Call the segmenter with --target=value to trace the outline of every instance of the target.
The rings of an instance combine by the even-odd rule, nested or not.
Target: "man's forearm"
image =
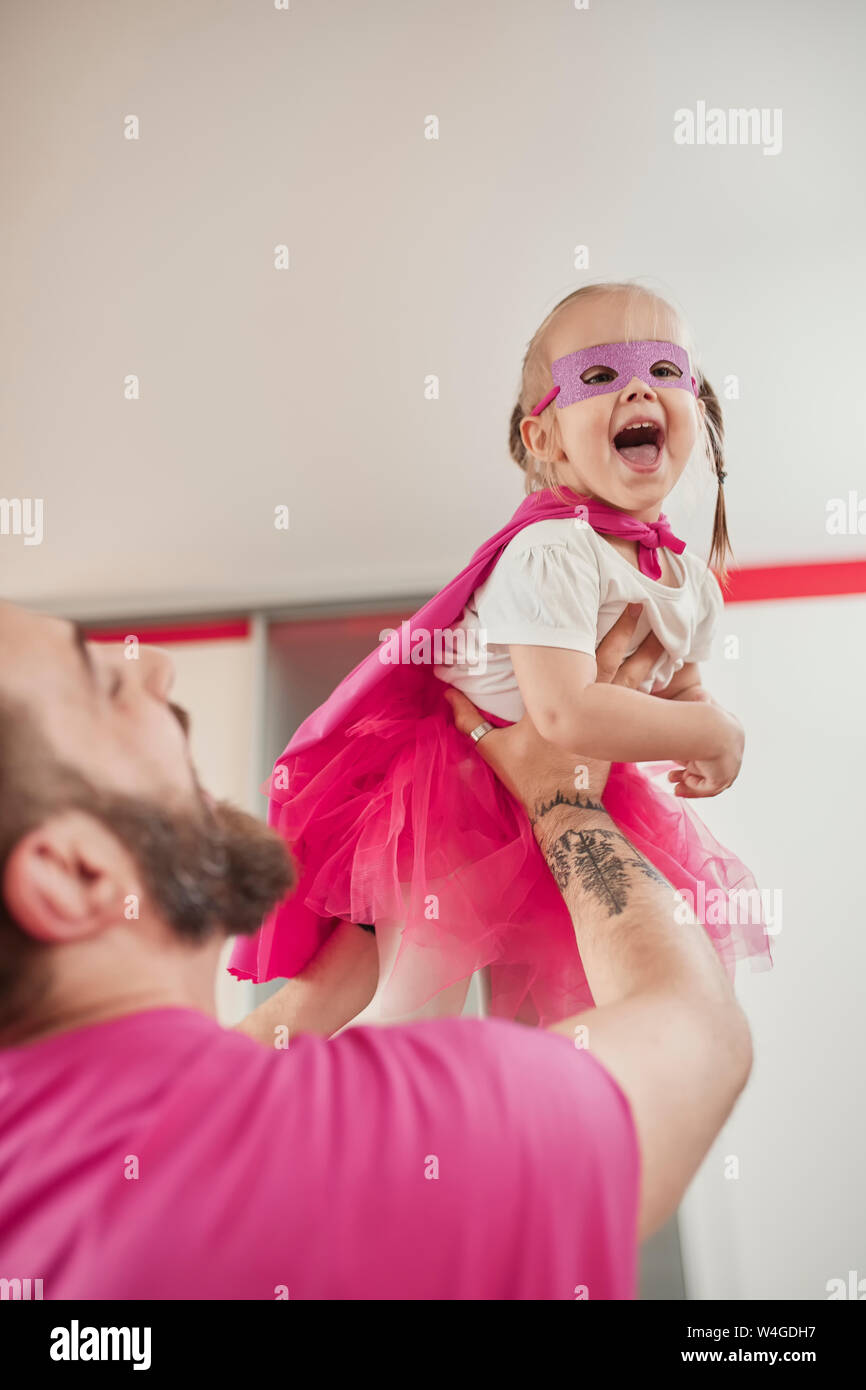
[[[683,923],[683,904],[668,881],[640,854],[615,825],[601,802],[585,793],[564,789],[537,798],[531,815],[532,827],[571,915],[579,949],[596,1005],[644,991],[677,989],[683,993],[726,1001],[733,998],[730,986],[703,928],[693,919]]]
[[[552,807],[549,794],[533,816],[536,834],[571,912],[579,948],[596,1006],[550,1025],[550,1030],[572,1038],[576,1047],[588,1047],[618,1083],[628,1101],[636,1130],[641,1167],[637,1233],[640,1240],[659,1228],[676,1207],[746,1083],[753,1062],[748,1024],[702,925],[674,918],[674,890],[619,832],[598,802],[576,795],[569,806],[564,792]]]

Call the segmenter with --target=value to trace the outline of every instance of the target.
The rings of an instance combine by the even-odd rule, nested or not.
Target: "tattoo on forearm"
[[[544,850],[560,891],[564,891],[572,880],[576,880],[585,894],[607,909],[607,916],[619,914],[627,907],[630,882],[634,869],[664,886],[669,886],[666,879],[641,855],[619,831],[599,828],[582,830],[568,829]]]
[[[606,814],[606,809],[603,804],[587,795],[581,795],[577,792],[567,795],[558,790],[556,796],[550,801],[536,803],[534,815],[530,819],[534,828],[540,820],[554,808],[560,806],[567,806],[584,810],[593,810]]]

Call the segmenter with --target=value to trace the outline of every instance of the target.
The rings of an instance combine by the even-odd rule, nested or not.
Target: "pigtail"
[[[727,527],[724,485],[726,476],[724,446],[724,424],[721,407],[716,393],[705,377],[699,376],[699,398],[704,404],[705,409],[704,430],[707,455],[717,481],[717,491],[709,563],[716,571],[723,589],[729,586],[726,561],[728,556],[734,558]]]

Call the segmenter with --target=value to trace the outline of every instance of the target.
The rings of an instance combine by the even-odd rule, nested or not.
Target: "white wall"
[[[866,761],[863,691],[866,686],[866,596],[733,605],[724,612],[724,632],[740,638],[739,660],[716,658],[706,668],[707,683],[722,703],[736,712],[747,729],[746,757],[738,782],[720,798],[695,804],[720,841],[737,850],[763,889],[781,889],[783,922],[773,944],[774,970],[753,975],[746,963],[739,966],[737,988],[753,1029],[755,1064],[750,1082],[681,1207],[680,1224],[688,1294],[691,1298],[823,1299],[828,1281],[856,1269],[866,1279],[866,1244],[863,987],[866,976],[866,887],[862,777]],[[732,1155],[739,1159],[739,1178],[725,1178],[725,1160]]]
[[[711,382],[737,375],[741,399],[729,403],[729,504],[740,563],[859,553],[863,538],[829,539],[824,529],[825,501],[863,482],[863,449],[852,393],[862,361],[864,188],[858,176],[866,132],[861,90],[866,11],[849,0],[731,0],[723,6],[629,0],[577,10],[566,0],[446,0],[409,6],[400,0],[294,0],[288,12],[242,0],[131,3],[85,0],[73,5],[6,5],[1,19],[6,140],[0,144],[4,248],[4,495],[44,498],[46,539],[36,548],[9,537],[0,542],[0,584],[8,597],[108,614],[431,590],[449,578],[521,499],[522,478],[504,448],[525,343],[554,302],[588,278],[645,276],[680,302],[692,320]],[[699,103],[783,110],[783,149],[674,144],[674,111]],[[273,530],[273,506],[290,505],[290,533]],[[290,270],[273,269],[274,246],[289,245]],[[124,400],[124,377],[139,375],[141,399]],[[574,246],[589,246],[589,271],[574,270]],[[122,138],[127,115],[140,118],[140,140]],[[423,399],[428,373],[440,377],[440,399]],[[423,138],[428,115],[439,117],[439,140]]]

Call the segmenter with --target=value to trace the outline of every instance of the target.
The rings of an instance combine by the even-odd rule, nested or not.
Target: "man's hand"
[[[709,694],[701,685],[700,666],[696,663],[686,663],[677,671],[673,674],[667,686],[660,690],[653,690],[653,695],[659,698],[682,701],[711,701]]]
[[[524,715],[520,721],[506,728],[491,730],[477,743],[478,751],[506,787],[524,807],[534,824],[541,809],[559,801],[572,805],[601,807],[600,799],[610,770],[610,763],[586,758],[563,750],[541,738],[528,716]],[[629,605],[596,650],[597,683],[614,683],[638,689],[652,670],[663,650],[658,638],[651,631],[631,657],[625,657],[640,616],[641,605]],[[444,693],[452,708],[458,729],[467,735],[483,721],[483,716],[461,691],[451,688]]]

